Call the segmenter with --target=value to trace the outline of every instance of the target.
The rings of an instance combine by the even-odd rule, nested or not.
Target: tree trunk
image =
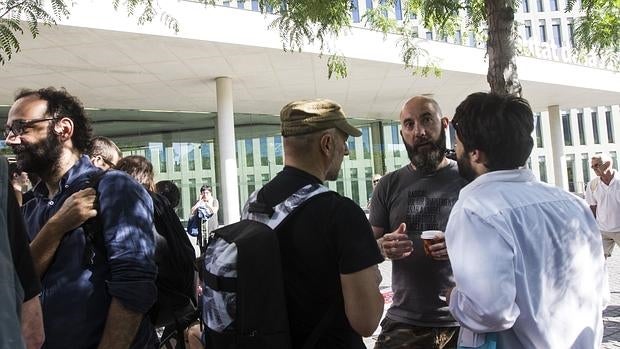
[[[511,94],[520,96],[522,87],[518,78],[515,53],[515,33],[513,33],[514,15],[513,0],[485,0],[488,30],[487,49],[487,53],[489,64],[487,79],[492,92],[502,94]]]

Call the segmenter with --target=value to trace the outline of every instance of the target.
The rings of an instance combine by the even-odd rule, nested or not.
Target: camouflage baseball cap
[[[283,107],[280,113],[282,136],[291,136],[307,134],[331,128],[336,128],[349,135],[355,137],[361,136],[362,132],[347,122],[346,117],[340,105],[328,99],[315,99],[311,100],[302,100],[292,102]]]

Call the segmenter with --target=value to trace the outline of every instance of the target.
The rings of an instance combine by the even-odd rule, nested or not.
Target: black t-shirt
[[[29,300],[39,294],[41,290],[41,286],[40,281],[35,272],[30,250],[28,238],[22,214],[14,193],[13,188],[9,186],[7,204],[7,223],[8,235],[14,266],[24,290],[24,301]]]
[[[351,200],[333,192],[314,197],[297,211],[292,213],[276,230],[279,238],[289,319],[293,341],[293,348],[301,348],[312,331],[325,316],[330,308],[336,306],[335,316],[330,320],[329,325],[315,346],[322,349],[341,348],[365,348],[362,339],[351,327],[346,317],[339,274],[348,274],[360,271],[383,261],[367,219],[360,207]],[[304,186],[313,183],[321,183],[319,179],[303,171],[287,166],[273,180],[266,184],[258,195],[257,200],[273,207]]]

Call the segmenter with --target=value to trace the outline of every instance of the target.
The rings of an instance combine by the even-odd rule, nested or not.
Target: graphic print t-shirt
[[[454,284],[451,267],[449,261],[437,261],[425,255],[420,235],[423,230],[445,230],[451,209],[458,198],[459,191],[467,183],[458,173],[457,163],[451,160],[448,165],[436,172],[424,175],[414,170],[408,165],[385,176],[374,191],[369,218],[371,225],[383,228],[386,233],[393,232],[402,222],[406,223],[408,236],[413,242],[414,253],[403,259],[393,261],[392,269],[393,305],[388,311],[388,317],[394,320],[414,325],[434,327],[455,326],[459,324],[451,317],[446,303],[438,297]]]

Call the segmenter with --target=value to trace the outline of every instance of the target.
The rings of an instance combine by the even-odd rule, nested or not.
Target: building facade
[[[43,31],[39,40],[24,44],[23,50],[0,71],[6,83],[0,92],[0,115],[6,116],[12,92],[21,87],[63,86],[83,100],[93,118],[95,133],[114,139],[125,154],[145,155],[153,163],[157,180],[170,179],[180,187],[182,195],[178,216],[186,220],[202,184],[212,185],[216,197],[223,203],[219,221],[225,223],[235,220],[245,199],[283,168],[284,158],[277,114],[281,106],[294,99],[326,97],[341,103],[354,124],[362,130],[363,136],[349,140],[350,155],[344,161],[339,178],[327,185],[365,207],[372,190],[371,178],[374,173],[384,174],[404,166],[409,161],[399,133],[398,112],[405,99],[417,94],[431,94],[438,100],[448,117],[453,113],[454,107],[470,93],[487,90],[484,34],[474,34],[463,27],[451,37],[442,37],[434,30],[425,28],[412,16],[422,47],[441,60],[440,67],[444,72],[441,78],[413,76],[403,67],[395,36],[370,31],[364,27],[363,15],[367,9],[378,5],[378,0],[352,0],[352,32],[339,42],[349,60],[349,78],[328,81],[324,61],[315,48],[310,47],[307,53],[283,53],[277,33],[265,29],[271,18],[259,13],[257,1],[219,1],[213,9],[188,1],[179,1],[174,14],[187,29],[175,35],[155,24],[139,27],[109,9],[78,5],[70,22],[61,24],[58,30]],[[620,79],[596,57],[588,56],[580,62],[571,52],[574,20],[579,12],[564,13],[565,0],[524,0],[516,16],[521,36],[519,70],[524,86],[524,95],[535,109],[535,147],[527,164],[541,180],[580,194],[593,174],[589,166],[590,156],[607,151],[615,160],[620,149],[616,139],[620,136]],[[400,1],[396,0],[388,16],[401,21],[404,14]],[[454,130],[449,128],[448,148],[454,143]],[[105,19],[115,18],[115,24]]]

